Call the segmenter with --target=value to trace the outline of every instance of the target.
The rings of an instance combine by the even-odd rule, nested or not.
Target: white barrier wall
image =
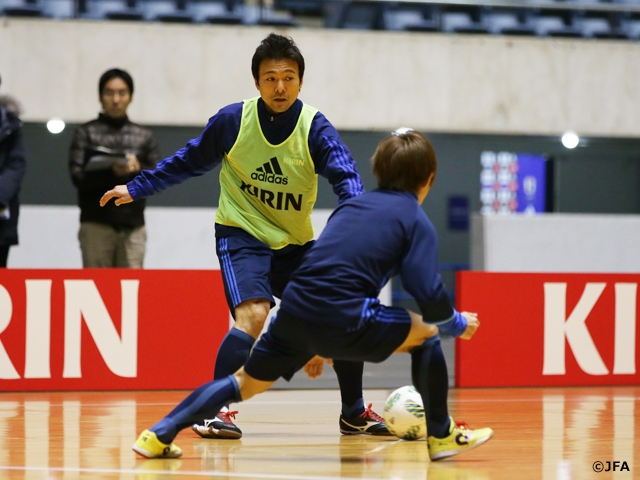
[[[570,128],[584,135],[623,137],[637,136],[640,123],[640,50],[635,42],[529,38],[309,29],[280,30],[292,36],[302,49],[307,65],[301,99],[319,108],[339,129],[390,130],[405,125],[424,131],[491,133],[558,134]],[[202,126],[221,106],[257,95],[250,71],[250,60],[258,43],[273,29],[206,25],[172,25],[148,22],[78,21],[3,18],[0,24],[0,73],[3,79],[2,92],[16,95],[25,106],[24,121],[43,121],[55,116],[69,122],[82,122],[95,117],[98,111],[97,79],[106,69],[118,66],[133,73],[136,89],[129,117],[142,124]]]
[[[471,269],[492,272],[541,272],[640,273],[640,215],[554,214],[533,215],[502,215],[484,216],[477,214],[472,217],[471,232]]]
[[[215,237],[214,224],[217,208],[147,207],[144,212],[148,234],[147,249],[144,264],[145,268],[154,269],[220,269],[215,250]],[[83,268],[77,235],[79,228],[79,208],[70,206],[45,206],[23,205],[21,209],[19,226],[20,245],[10,248],[8,268]],[[311,216],[316,236],[322,231],[331,212],[329,209],[316,209]]]
[[[148,238],[144,267],[148,269],[220,269],[215,250],[215,240],[214,221],[217,208],[146,207],[145,214]],[[83,268],[77,235],[79,227],[79,208],[69,206],[40,206],[26,205],[21,207],[19,230],[20,245],[10,248],[8,268],[72,269]],[[328,209],[316,209],[312,214],[312,222],[316,238],[322,231],[332,211]],[[391,288],[389,283],[380,296],[381,302],[391,306]]]

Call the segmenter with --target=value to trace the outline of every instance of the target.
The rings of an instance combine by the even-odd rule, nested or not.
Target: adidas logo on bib
[[[288,183],[288,177],[284,176],[277,157],[272,157],[269,161],[264,163],[262,167],[258,167],[251,175],[251,179],[269,183],[287,185]]]

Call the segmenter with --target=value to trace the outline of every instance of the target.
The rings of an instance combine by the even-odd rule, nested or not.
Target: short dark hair
[[[123,80],[128,86],[130,95],[133,95],[134,89],[133,79],[129,73],[121,69],[115,68],[108,70],[101,75],[99,82],[99,94],[101,97],[106,84],[107,83],[114,78],[119,78]]]
[[[301,81],[304,75],[305,65],[304,58],[292,38],[272,33],[261,42],[254,54],[252,59],[251,68],[254,79],[257,81],[259,80],[259,71],[261,63],[265,60],[272,60],[289,59],[294,60],[298,64],[299,76]]]
[[[401,129],[384,138],[378,146],[371,160],[373,164],[373,172],[378,180],[378,188],[396,190],[409,191],[417,194],[422,187],[427,184],[432,174],[435,176],[437,169],[437,160],[434,148],[426,137],[420,133],[409,129]]]

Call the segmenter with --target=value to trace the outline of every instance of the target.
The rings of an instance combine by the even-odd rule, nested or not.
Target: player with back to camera
[[[194,176],[200,175],[221,164],[220,179],[221,190],[216,220],[216,250],[222,271],[226,300],[236,322],[220,345],[215,364],[214,379],[221,379],[235,372],[244,364],[255,341],[262,331],[270,309],[275,305],[274,296],[280,297],[291,275],[314,242],[310,215],[316,199],[318,174],[328,179],[341,202],[363,193],[362,183],[352,157],[333,126],[319,111],[298,99],[304,76],[304,58],[291,38],[271,33],[257,48],[252,59],[251,68],[259,97],[226,106],[210,119],[202,134],[172,156],[164,160],[152,171],[142,171],[136,178],[105,193],[101,200],[103,206],[114,197],[118,206],[152,195]],[[363,362],[337,360],[334,365],[341,391],[342,407],[339,423],[341,434],[390,435],[382,418],[364,404],[362,389]],[[241,438],[242,432],[232,421],[236,413],[225,408],[214,418],[207,418],[192,427],[197,434],[206,438]],[[310,376],[317,375],[323,364],[321,359],[314,359],[306,369]]]
[[[326,358],[381,362],[394,353],[411,353],[411,371],[413,384],[423,398],[427,428],[427,444],[431,460],[439,460],[479,446],[491,438],[493,431],[488,428],[471,430],[454,422],[447,409],[448,375],[438,331],[470,340],[479,326],[476,314],[456,311],[451,305],[437,269],[437,236],[433,226],[420,206],[433,184],[437,168],[436,155],[429,141],[420,133],[402,128],[384,139],[379,145],[372,160],[379,188],[344,202],[334,211],[321,235],[289,282],[283,294],[279,313],[254,348],[246,364],[233,375],[200,386],[162,420],[140,434],[132,449],[147,458],[176,458],[182,451],[172,442],[180,431],[203,418],[215,415],[224,404],[246,400],[266,390],[280,377],[289,378],[316,354]],[[422,312],[422,316],[401,308],[381,306],[377,297],[386,280],[395,274],[399,275],[406,290],[413,296]]]

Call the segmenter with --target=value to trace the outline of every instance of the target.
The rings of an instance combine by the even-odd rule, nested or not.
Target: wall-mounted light
[[[62,132],[66,126],[64,121],[60,119],[56,118],[52,118],[54,119],[49,120],[46,125],[49,132],[53,134],[57,134]]]
[[[566,148],[571,149],[575,148],[579,143],[580,139],[578,135],[574,132],[572,131],[568,131],[563,134],[561,138],[562,145],[566,147]]]

